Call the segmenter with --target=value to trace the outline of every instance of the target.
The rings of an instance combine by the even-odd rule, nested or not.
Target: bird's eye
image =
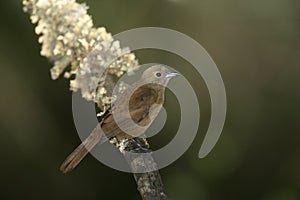
[[[156,78],[157,77],[161,77],[161,73],[160,72],[156,72],[158,73],[155,73]]]

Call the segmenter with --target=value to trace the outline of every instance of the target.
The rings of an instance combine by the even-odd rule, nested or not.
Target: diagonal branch
[[[104,27],[98,28],[94,28],[91,16],[87,14],[88,7],[84,4],[80,4],[73,0],[23,0],[24,11],[32,14],[30,18],[33,24],[36,24],[35,30],[36,34],[40,36],[38,41],[42,44],[41,55],[46,57],[54,63],[54,67],[50,70],[52,79],[56,79],[63,74],[65,78],[70,79],[70,89],[73,91],[81,90],[82,97],[89,101],[94,101],[101,110],[97,115],[99,118],[105,112],[106,106],[110,105],[115,97],[111,97],[111,92],[115,84],[113,80],[120,77],[125,73],[133,71],[138,68],[138,63],[133,53],[127,48],[121,48],[119,42],[114,40],[110,33],[107,33]],[[133,172],[138,191],[144,200],[166,200],[167,196],[163,186],[162,180],[155,162],[149,153],[151,152],[149,145],[145,139],[137,138],[128,140],[124,140],[116,142],[111,140],[125,157]],[[133,152],[137,156],[131,156]],[[71,79],[74,75],[76,79]],[[148,153],[146,155],[140,153]],[[145,171],[145,173],[137,173]]]

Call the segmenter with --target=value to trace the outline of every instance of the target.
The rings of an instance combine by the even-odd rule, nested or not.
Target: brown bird
[[[177,76],[178,74],[161,65],[154,65],[144,71],[139,81],[136,82],[124,92],[118,96],[116,100],[103,116],[100,121],[90,135],[68,156],[59,169],[64,173],[66,173],[74,169],[87,154],[101,139],[104,133],[107,138],[115,137],[119,140],[137,137],[143,134],[158,114],[164,101],[164,96],[165,88],[171,78]]]

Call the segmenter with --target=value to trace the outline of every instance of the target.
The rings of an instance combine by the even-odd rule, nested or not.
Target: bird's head
[[[168,83],[170,79],[179,75],[179,73],[172,71],[166,67],[162,65],[153,65],[144,71],[141,77],[141,80],[144,82],[148,83],[152,83],[161,85],[166,86]]]

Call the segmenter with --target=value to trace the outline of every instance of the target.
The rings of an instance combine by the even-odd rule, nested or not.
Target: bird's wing
[[[130,96],[120,96],[108,114],[104,118],[102,122],[102,127],[105,133],[108,138],[116,136],[120,134],[126,133],[130,135],[135,137],[141,135],[148,127],[151,123],[154,118],[153,114],[150,118],[150,111],[155,110],[159,110],[161,106],[155,104],[157,97],[157,93],[150,88],[139,88]],[[124,104],[129,101],[129,105]],[[153,113],[158,113],[157,111]]]

